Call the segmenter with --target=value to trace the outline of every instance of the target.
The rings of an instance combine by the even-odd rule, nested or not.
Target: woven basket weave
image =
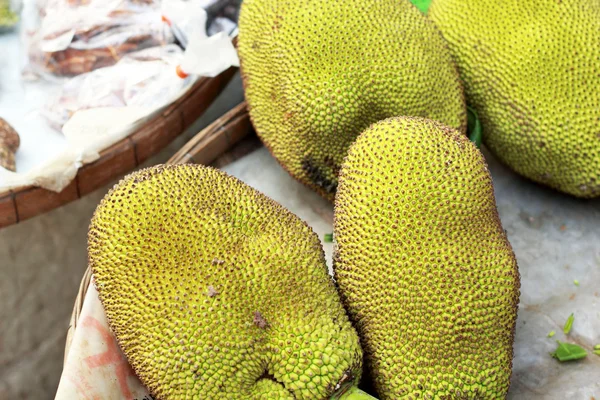
[[[227,152],[235,145],[252,132],[252,128],[246,108],[244,101],[197,134],[166,162],[170,164],[179,164],[192,163],[221,166],[229,163],[241,157],[256,148],[260,143],[256,140],[251,140],[238,146],[234,150]],[[89,266],[83,276],[75,302],[67,334],[64,357],[66,361],[71,344],[78,325],[79,317],[92,275]]]

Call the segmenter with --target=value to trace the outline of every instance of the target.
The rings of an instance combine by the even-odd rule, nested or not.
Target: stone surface
[[[114,182],[82,199],[22,223],[0,230],[0,400],[33,399],[45,399],[54,397],[62,369],[65,338],[79,284],[87,264],[86,237],[89,221],[97,204]],[[237,75],[225,91],[196,123],[164,150],[143,165],[147,166],[164,162],[197,132],[243,100],[241,83]]]

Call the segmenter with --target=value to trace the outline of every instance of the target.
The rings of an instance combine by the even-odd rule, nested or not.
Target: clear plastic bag
[[[41,113],[55,129],[60,130],[76,111],[100,107],[123,107],[130,106],[159,107],[178,93],[189,83],[189,79],[181,79],[175,71],[183,56],[183,52],[176,44],[151,48],[125,55],[118,63],[113,66],[99,69],[70,79],[62,88],[59,94],[48,102]]]
[[[116,64],[125,54],[146,48],[168,44],[174,41],[172,34],[162,21],[159,0],[37,0],[32,12],[26,17],[36,21],[29,23],[25,38],[28,51],[28,60],[27,71],[37,75],[51,74],[61,76],[73,76]]]

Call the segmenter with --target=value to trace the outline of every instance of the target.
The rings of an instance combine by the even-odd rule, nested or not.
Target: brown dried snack
[[[126,0],[114,2],[107,2],[103,0],[37,0],[42,2],[42,10],[39,29],[30,32],[28,39],[28,59],[33,73],[38,75],[48,73],[61,76],[74,76],[101,68],[113,65],[128,53],[173,42],[172,34],[166,28],[160,17],[160,0]],[[68,45],[60,41],[66,39],[70,39]],[[61,44],[54,43],[58,38]]]
[[[64,50],[48,53],[40,52],[35,46],[30,49],[30,59],[35,63],[39,65],[46,71],[54,74],[66,76],[73,76],[92,71],[101,68],[113,65],[117,62],[125,55],[134,51],[166,44],[169,40],[162,40],[150,29],[140,28],[138,33],[129,28],[130,32],[129,36],[126,41],[112,45],[93,47],[78,49],[74,44]],[[114,28],[110,31],[114,34],[119,33],[119,29]]]
[[[0,166],[12,171],[16,171],[15,162],[15,154],[20,144],[20,138],[18,134],[10,124],[0,117]]]

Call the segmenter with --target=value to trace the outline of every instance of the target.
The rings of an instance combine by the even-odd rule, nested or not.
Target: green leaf
[[[576,360],[584,358],[587,356],[587,352],[582,348],[578,345],[557,341],[558,345],[557,350],[550,355],[562,362]]]
[[[333,233],[328,233],[324,235],[324,242],[327,243],[332,243],[333,241]]]
[[[468,123],[467,127],[469,139],[480,149],[482,141],[483,133],[483,129],[478,116],[477,112],[471,107],[467,107],[468,115]]]
[[[552,338],[555,334],[555,331],[553,330],[549,332],[547,336],[548,338]]]
[[[598,350],[594,350],[593,353],[599,356],[600,356],[600,349]]]
[[[563,331],[565,334],[569,334],[572,328],[572,327],[574,320],[574,314],[572,313],[568,318],[564,326]]]
[[[431,1],[432,0],[411,0],[411,1],[422,13],[426,14],[430,5]]]
[[[598,344],[594,346],[594,350],[600,350],[600,344]]]
[[[331,397],[331,400],[378,400],[374,397],[361,390],[354,386],[352,386],[347,390],[343,388],[338,392],[342,392]]]

